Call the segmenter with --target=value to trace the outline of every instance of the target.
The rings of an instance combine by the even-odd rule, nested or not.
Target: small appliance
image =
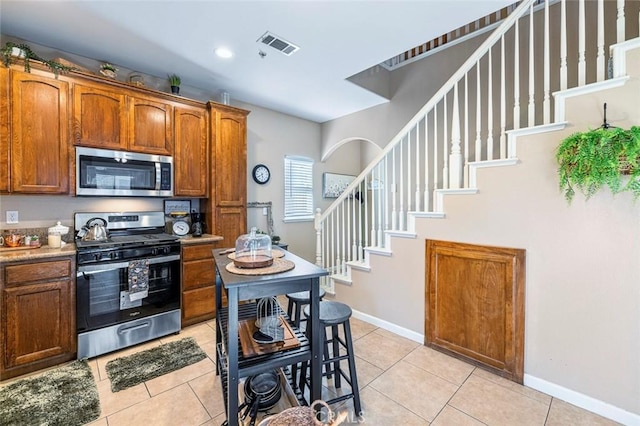
[[[80,147],[76,147],[76,196],[106,196],[169,197],[173,196],[173,157],[167,156]]]
[[[192,237],[198,237],[202,236],[202,234],[206,232],[206,225],[204,215],[204,213],[198,213],[194,210],[191,214],[191,220],[192,224],[191,227]]]

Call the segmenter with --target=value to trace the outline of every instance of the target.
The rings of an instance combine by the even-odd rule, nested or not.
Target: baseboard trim
[[[594,398],[528,374],[524,374],[524,385],[542,392],[602,416],[628,426],[640,426],[640,415],[632,413],[620,408]]]
[[[373,316],[361,312],[354,309],[352,311],[353,317],[364,321],[386,330],[394,333],[411,340],[424,345],[424,335],[405,328]]]

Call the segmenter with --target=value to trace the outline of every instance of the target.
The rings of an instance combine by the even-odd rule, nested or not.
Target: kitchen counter
[[[75,244],[71,243],[67,243],[66,245],[60,248],[51,248],[45,244],[39,248],[29,249],[17,249],[0,247],[0,263],[17,261],[43,259],[64,256],[75,256],[76,250]]]
[[[224,240],[222,236],[209,234],[204,234],[200,237],[193,237],[192,235],[188,235],[183,237],[179,237],[181,245],[195,244],[208,243]]]

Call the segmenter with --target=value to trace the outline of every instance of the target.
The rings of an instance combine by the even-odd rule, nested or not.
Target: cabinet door
[[[11,105],[11,120],[12,124],[11,143],[11,188],[13,192],[30,193],[67,193],[69,185],[69,142],[68,83],[60,79],[39,76],[34,73],[28,73],[12,70]]]
[[[9,192],[9,156],[10,134],[9,107],[9,88],[10,84],[9,79],[9,70],[5,67],[0,67],[0,192]]]
[[[122,92],[107,90],[99,87],[75,84],[73,90],[73,121],[74,141],[76,145],[107,149],[126,150],[127,146],[127,115],[126,96]]]
[[[175,148],[174,154],[175,176],[174,196],[207,197],[207,178],[208,172],[207,161],[208,143],[207,114],[206,109],[182,106],[174,108],[175,126],[174,138]]]
[[[173,106],[151,98],[139,97],[129,98],[129,150],[137,152],[165,155],[173,155],[172,132],[173,134],[172,119]]]
[[[223,236],[224,240],[220,241],[218,247],[234,247],[236,239],[241,235],[246,233],[246,207],[216,207],[215,231],[215,235]]]
[[[246,158],[246,113],[237,112],[232,110],[220,109],[212,109],[212,139],[215,144],[214,162],[215,186],[215,205],[221,207],[246,206],[246,177],[247,171]]]
[[[72,284],[69,280],[35,284],[8,288],[4,289],[5,313],[6,317],[4,365],[5,369],[19,366],[74,352],[74,339],[75,333],[72,318],[76,308],[72,305],[73,296],[71,292]]]

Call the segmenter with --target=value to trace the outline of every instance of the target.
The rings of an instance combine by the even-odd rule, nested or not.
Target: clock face
[[[266,166],[262,164],[259,164],[254,167],[252,172],[253,178],[258,184],[264,184],[268,182],[270,178],[270,172],[267,166]]]
[[[177,220],[173,222],[172,229],[174,234],[180,236],[184,236],[185,234],[186,236],[189,231],[189,225],[185,221],[179,220]]]

